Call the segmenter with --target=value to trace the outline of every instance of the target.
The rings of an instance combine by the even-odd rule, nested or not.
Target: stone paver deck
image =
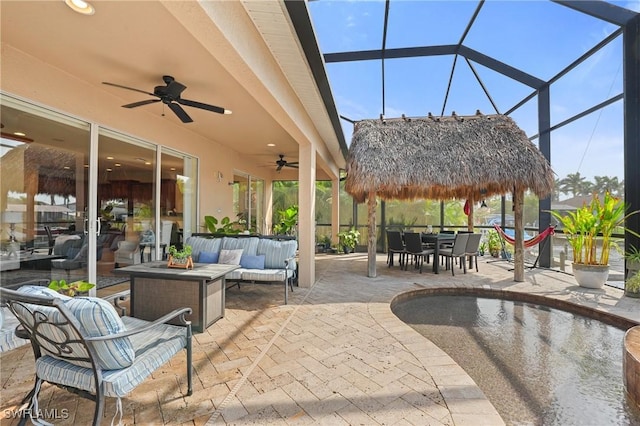
[[[282,289],[280,285],[247,284],[227,290],[226,315],[203,333],[194,336],[194,394],[185,398],[184,355],[177,356],[123,400],[124,424],[153,425],[157,424],[212,425],[219,424],[442,425],[500,425],[504,423],[492,405],[470,377],[446,354],[391,313],[390,302],[400,293],[423,288],[469,286],[533,293],[569,301],[619,315],[640,322],[640,300],[627,298],[617,289],[589,290],[578,288],[572,276],[543,269],[527,270],[525,283],[515,283],[508,263],[480,261],[480,271],[452,276],[449,271],[419,273],[412,269],[387,268],[384,255],[378,255],[378,277],[367,278],[367,254],[318,255],[316,261],[317,282],[311,289],[295,288],[288,305],[282,305]],[[2,425],[18,423],[11,416],[33,384],[33,357],[29,345],[0,354]],[[40,408],[68,410],[69,418],[53,420],[57,424],[89,424],[93,414],[93,403],[50,385],[44,385],[40,395]],[[109,424],[115,413],[115,401],[108,399],[103,423]]]

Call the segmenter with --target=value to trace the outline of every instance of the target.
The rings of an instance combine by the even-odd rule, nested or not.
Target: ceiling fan
[[[283,167],[287,167],[298,168],[298,162],[289,162],[285,160],[284,159],[284,154],[279,154],[279,159],[276,161],[277,167],[276,171],[281,171]]]
[[[188,87],[176,81],[172,76],[164,75],[163,80],[166,86],[155,86],[153,93],[142,90],[104,81],[103,84],[143,93],[158,98],[145,100],[123,105],[124,108],[133,108],[157,102],[162,102],[168,106],[178,117],[184,123],[194,122],[191,118],[181,106],[182,105],[198,108],[222,114],[230,114],[233,112],[224,108],[195,101],[181,98],[181,93]]]

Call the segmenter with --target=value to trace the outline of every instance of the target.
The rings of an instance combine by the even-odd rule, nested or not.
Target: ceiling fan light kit
[[[164,75],[163,79],[165,86],[155,86],[153,93],[138,89],[104,81],[103,84],[112,86],[145,94],[157,98],[134,102],[129,104],[121,105],[125,108],[134,108],[153,103],[162,102],[170,108],[183,123],[189,123],[194,121],[186,112],[181,105],[197,108],[221,114],[231,114],[232,111],[221,107],[182,98],[181,94],[188,87],[176,81],[172,76]]]

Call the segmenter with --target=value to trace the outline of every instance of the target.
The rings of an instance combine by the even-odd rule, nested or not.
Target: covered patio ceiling
[[[326,144],[318,149],[318,178],[328,178],[327,171],[344,167],[346,145],[335,111],[318,90],[303,50],[296,41],[287,14],[281,2],[173,2],[151,1],[95,2],[95,15],[83,16],[73,12],[60,1],[2,1],[0,6],[2,20],[1,37],[3,51],[13,49],[26,53],[112,95],[114,107],[149,99],[146,94],[102,84],[110,82],[152,93],[155,86],[163,85],[162,75],[170,75],[187,87],[182,94],[183,98],[226,108],[234,112],[230,116],[185,106],[185,110],[194,122],[185,124],[161,102],[130,109],[129,113],[142,119],[151,114],[163,117],[179,126],[187,126],[190,131],[233,149],[249,161],[275,171],[278,154],[286,154],[289,161],[295,161],[298,151],[297,137],[283,123],[287,109],[305,108]],[[244,11],[273,56],[265,59],[255,48],[255,57],[239,57],[239,53],[224,47],[243,41],[230,28],[220,28],[225,40],[216,39],[218,33],[210,29],[224,20],[224,13],[237,13],[239,8]],[[301,103],[297,105],[280,105],[278,93],[268,93],[268,86],[284,88],[295,91]],[[262,83],[261,66],[280,67],[288,81]]]

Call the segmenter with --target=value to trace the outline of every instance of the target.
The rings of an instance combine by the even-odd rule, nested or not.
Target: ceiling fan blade
[[[296,164],[288,163],[284,165],[287,167],[296,168],[296,169],[300,167]]]
[[[298,166],[299,162],[287,162],[287,165]]]
[[[166,91],[167,95],[173,99],[177,99],[179,98],[181,93],[186,89],[186,86],[185,86],[178,82],[174,80],[167,84]]]
[[[193,121],[190,116],[186,113],[182,107],[176,103],[172,102],[170,102],[169,104],[168,102],[168,107],[180,118],[183,123],[188,123],[193,122]]]
[[[277,172],[281,171],[284,165],[285,164],[280,164],[282,165],[278,165],[278,167],[276,169]]]
[[[148,100],[140,101],[124,105],[122,105],[122,107],[129,108],[133,108],[149,104],[153,103],[160,102],[160,99],[150,99],[152,100]]]
[[[134,91],[152,96],[157,96],[153,93],[152,93],[142,90],[125,86],[113,83],[107,82],[102,82],[102,84],[109,85],[111,86],[120,88]]]
[[[221,114],[229,114],[232,112],[224,108],[203,103],[185,99],[179,98],[175,100],[180,104],[188,106],[202,109],[214,112]]]

